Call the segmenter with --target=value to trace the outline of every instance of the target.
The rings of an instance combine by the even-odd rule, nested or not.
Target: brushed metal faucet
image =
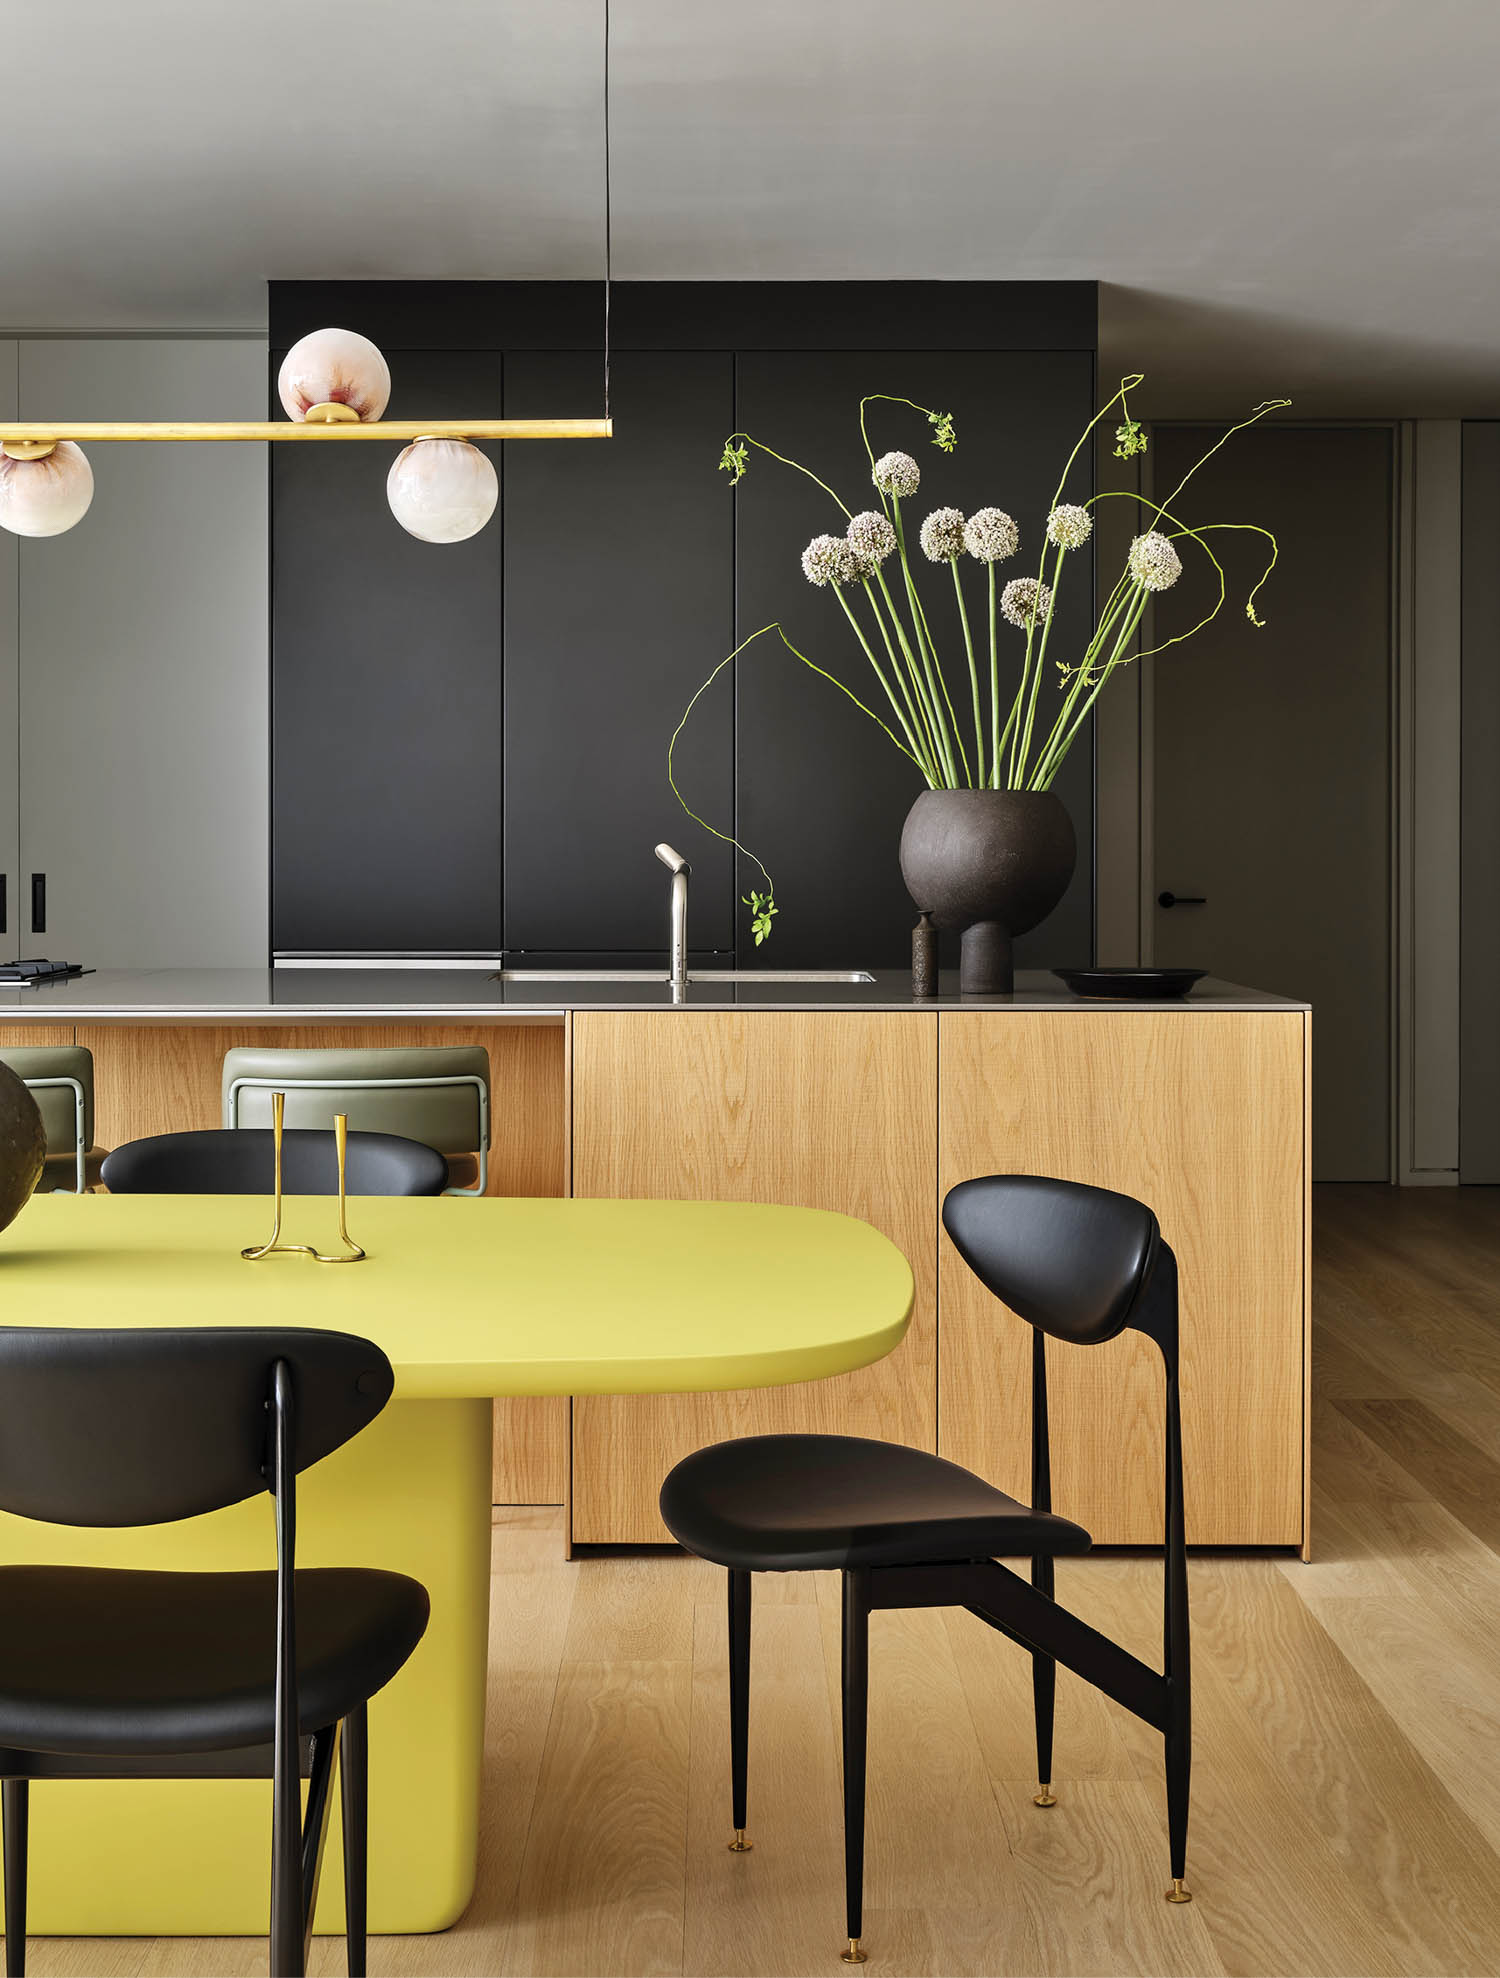
[[[673,1002],[684,1000],[687,983],[687,930],[688,880],[691,868],[687,860],[670,845],[659,843],[654,848],[656,857],[672,874],[670,922],[669,973]]]

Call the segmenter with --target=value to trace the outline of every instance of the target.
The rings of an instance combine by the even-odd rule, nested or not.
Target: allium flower
[[[1046,533],[1049,541],[1055,546],[1067,549],[1075,549],[1084,545],[1092,533],[1092,518],[1085,507],[1073,504],[1062,504],[1053,510],[1048,520]]]
[[[859,574],[858,561],[843,538],[823,534],[813,538],[802,554],[802,568],[809,582],[819,587],[832,583],[844,584],[856,581]]]
[[[962,512],[958,508],[946,507],[934,511],[924,520],[920,532],[920,545],[927,558],[934,562],[946,562],[958,557],[964,546],[965,521]]]
[[[1162,591],[1174,585],[1182,571],[1181,560],[1170,540],[1160,533],[1153,530],[1138,537],[1131,544],[1128,560],[1130,572],[1135,581],[1149,592]]]
[[[1002,614],[1009,622],[1023,629],[1028,629],[1039,621],[1045,619],[1051,608],[1052,596],[1050,589],[1031,576],[1015,579],[1007,583],[1002,593],[1000,606]]]
[[[848,546],[856,558],[869,569],[880,563],[896,549],[897,541],[894,529],[885,515],[877,511],[863,511],[851,519],[846,535]]]
[[[920,469],[915,459],[905,452],[893,451],[885,454],[875,463],[872,474],[872,482],[882,492],[902,499],[915,494],[920,484]]]
[[[970,554],[980,561],[990,563],[1005,560],[1016,553],[1020,540],[1017,525],[1007,513],[995,507],[987,507],[977,510],[964,526],[964,544]]]

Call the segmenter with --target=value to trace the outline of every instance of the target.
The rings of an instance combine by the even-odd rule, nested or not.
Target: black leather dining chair
[[[0,1566],[0,1749],[6,1973],[25,1973],[28,1788],[32,1779],[230,1776],[272,1778],[271,1978],[300,1978],[305,1969],[336,1759],[342,1791],[348,1971],[365,1971],[367,1703],[405,1664],[428,1626],[428,1593],[410,1577],[371,1569],[295,1569],[296,1477],[364,1430],[391,1397],[393,1369],[377,1345],[347,1333],[297,1329],[70,1330],[0,1327],[0,1509],[22,1518],[93,1528],[156,1525],[199,1516],[269,1492],[274,1499],[276,1568],[262,1571],[172,1572],[66,1566]],[[305,1759],[309,1784],[305,1823],[300,1784]]]
[[[211,1129],[147,1137],[120,1145],[104,1161],[100,1178],[111,1193],[271,1194],[274,1174],[273,1129]],[[424,1144],[386,1133],[350,1132],[347,1137],[346,1190],[352,1196],[437,1196],[448,1187],[448,1165],[443,1155]],[[283,1191],[290,1195],[331,1195],[337,1193],[337,1164],[334,1133],[326,1130],[288,1129],[283,1133]]]
[[[922,1450],[858,1438],[820,1435],[763,1436],[714,1445],[680,1461],[661,1488],[662,1519],[684,1548],[729,1568],[730,1703],[733,1851],[745,1852],[752,1574],[759,1571],[838,1570],[843,1586],[843,1749],[847,1935],[844,1962],[861,1963],[869,1614],[883,1608],[960,1606],[1031,1653],[1040,1807],[1053,1807],[1052,1756],[1056,1664],[1070,1668],[1164,1735],[1172,1903],[1191,1900],[1184,1883],[1190,1759],[1189,1641],[1178,1360],[1178,1304],[1176,1263],[1149,1208],[1128,1196],[1063,1180],[1008,1174],[966,1181],[948,1192],[943,1223],[961,1256],[990,1292],[1033,1328],[1031,1501],[1024,1505],[958,1465]],[[1081,1345],[1103,1344],[1131,1327],[1153,1339],[1164,1358],[1166,1412],[1164,1670],[1159,1673],[1055,1602],[1054,1560],[1090,1549],[1089,1532],[1052,1511],[1045,1338]],[[997,1561],[1029,1555],[1030,1584]]]

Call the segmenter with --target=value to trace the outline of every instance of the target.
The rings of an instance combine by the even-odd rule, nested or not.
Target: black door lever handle
[[[1168,889],[1158,894],[1158,905],[1164,909],[1170,909],[1176,906],[1206,904],[1206,898],[1202,896],[1178,896]]]

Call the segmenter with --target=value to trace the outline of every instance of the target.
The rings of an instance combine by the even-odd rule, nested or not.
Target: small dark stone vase
[[[11,1223],[32,1194],[44,1168],[46,1146],[45,1129],[37,1103],[24,1083],[9,1067],[0,1062],[0,1231]]]
[[[917,907],[929,910],[940,927],[961,930],[961,994],[1002,995],[1014,991],[1012,939],[1039,924],[1060,903],[1076,864],[1076,842],[1071,819],[1058,797],[1050,792],[975,790],[927,790],[918,796],[905,822],[899,851],[903,879]]]

